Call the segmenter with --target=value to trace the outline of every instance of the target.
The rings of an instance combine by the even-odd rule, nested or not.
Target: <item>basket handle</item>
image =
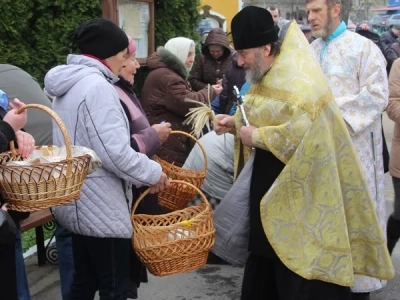
[[[62,133],[63,137],[65,141],[66,149],[66,160],[67,160],[71,162],[72,156],[72,151],[71,142],[69,134],[65,125],[59,116],[51,109],[43,105],[37,104],[28,104],[23,106],[16,110],[16,114],[20,113],[28,108],[35,108],[40,109],[48,113],[55,121],[59,127]],[[72,170],[72,165],[71,163],[67,163],[67,176],[71,174]],[[13,141],[12,140],[13,145],[10,144],[10,150],[14,149],[15,153],[15,149]]]
[[[9,147],[12,154],[12,156],[14,159],[18,157],[18,154],[15,148],[15,145],[14,140],[11,140],[9,143]]]
[[[171,134],[180,134],[185,135],[185,136],[190,138],[196,142],[199,146],[202,152],[204,159],[204,170],[202,171],[206,172],[208,164],[207,159],[207,158],[205,150],[202,145],[199,141],[199,140],[195,138],[195,137],[190,134],[187,133],[183,131],[171,131],[170,135]]]
[[[185,181],[179,180],[170,180],[170,183],[173,184],[177,184],[179,183],[184,184],[191,187],[196,190],[198,194],[200,194],[201,197],[203,201],[211,211],[212,209],[212,208],[209,202],[203,192],[198,188],[192,184]],[[142,193],[135,202],[135,203],[132,209],[132,215],[134,214],[137,208],[140,203],[145,197],[148,193],[149,193],[150,189],[148,189]]]

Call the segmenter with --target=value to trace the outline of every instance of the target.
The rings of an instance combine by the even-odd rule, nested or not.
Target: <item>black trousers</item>
[[[72,239],[74,266],[74,272],[70,295],[70,300],[93,300],[96,291],[99,290],[99,295],[101,300],[126,300],[129,290],[130,272],[129,274],[131,241],[130,239],[109,238],[100,238],[84,236],[76,234],[72,234]]]
[[[17,284],[15,252],[15,244],[7,245],[0,243],[0,299],[9,300],[18,300],[17,289]]]
[[[258,256],[251,254],[246,263],[243,280],[241,300],[351,300],[351,294],[350,288],[337,285],[317,280],[306,280],[290,270],[277,258],[269,258]]]

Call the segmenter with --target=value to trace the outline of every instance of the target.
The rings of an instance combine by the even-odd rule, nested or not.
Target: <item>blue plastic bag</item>
[[[8,96],[4,91],[0,89],[0,107],[1,107],[5,110],[7,111],[9,106],[9,100]]]

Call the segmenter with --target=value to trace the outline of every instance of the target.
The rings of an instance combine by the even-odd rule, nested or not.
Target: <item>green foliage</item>
[[[201,16],[198,11],[198,8],[200,4],[200,0],[164,0],[162,7],[156,10],[155,17],[155,42],[156,46],[163,46],[169,39],[180,36],[190,38],[198,42],[200,41],[200,36],[195,32],[201,19]]]
[[[70,52],[69,44],[71,40],[69,36],[76,27],[82,22],[95,17],[101,17],[101,0],[1,0],[0,11],[0,63],[13,64],[25,70],[37,79],[41,84],[47,71],[54,66],[65,62],[66,55]],[[162,45],[171,38],[181,36],[192,38],[197,42],[201,40],[196,32],[201,17],[198,10],[200,0],[163,0],[161,6],[157,7],[155,14],[155,47]],[[147,68],[142,68],[137,75],[136,82],[136,90],[140,90],[148,73]]]
[[[30,20],[33,14],[33,2],[28,0],[24,1],[12,0],[2,0],[0,7],[0,16],[1,14],[0,23],[0,63],[6,62],[21,66],[27,66],[29,61],[31,60],[31,51],[27,51],[27,48],[30,48],[29,40],[31,39],[30,24],[29,20]]]
[[[0,63],[6,63],[15,65],[25,70],[42,82],[45,74],[51,67],[65,62],[65,58],[69,51],[70,33],[82,22],[92,18],[101,16],[101,6],[99,0],[24,0],[1,0],[0,11],[0,37]]]
[[[101,16],[101,9],[99,0],[85,0],[87,1],[75,0],[70,1],[60,0],[53,1],[45,0],[36,0],[37,5],[35,11],[34,24],[31,26],[36,33],[40,33],[32,45],[36,54],[35,58],[37,66],[33,66],[32,72],[39,75],[41,80],[45,72],[55,65],[65,62],[65,56],[70,52],[69,44],[71,40],[70,35],[81,23],[89,19]]]
[[[32,229],[22,233],[21,239],[22,245],[22,252],[24,253],[33,246],[36,245],[36,236],[35,229]],[[54,233],[54,230],[44,230],[44,237],[45,241],[48,239],[50,239]]]
[[[200,41],[200,37],[196,31],[201,18],[201,16],[198,10],[200,4],[200,0],[163,0],[161,5],[155,12],[155,47],[162,46],[170,39],[179,36],[193,39],[198,44]],[[135,77],[135,91],[139,97],[140,95],[140,91],[149,72],[148,68],[144,67],[139,70]]]

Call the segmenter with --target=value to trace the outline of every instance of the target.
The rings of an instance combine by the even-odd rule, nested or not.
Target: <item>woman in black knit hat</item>
[[[130,55],[128,47],[128,37],[118,26],[106,19],[95,19],[83,23],[74,33],[72,43],[82,54],[78,55],[68,55],[66,65],[55,67],[45,76],[45,88],[54,98],[52,105],[54,110],[66,124],[73,144],[93,149],[102,161],[102,167],[97,170],[86,178],[80,197],[76,202],[62,206],[53,208],[53,212],[58,222],[72,233],[72,247],[74,263],[74,272],[69,299],[93,299],[97,289],[102,300],[127,300],[129,288],[129,259],[131,246],[132,228],[130,216],[132,185],[141,186],[150,186],[151,192],[157,192],[169,184],[167,177],[162,171],[160,165],[143,154],[138,153],[130,147],[130,137],[129,124],[113,84],[118,81],[118,75]],[[53,140],[55,144],[65,144],[60,130],[54,127]]]

